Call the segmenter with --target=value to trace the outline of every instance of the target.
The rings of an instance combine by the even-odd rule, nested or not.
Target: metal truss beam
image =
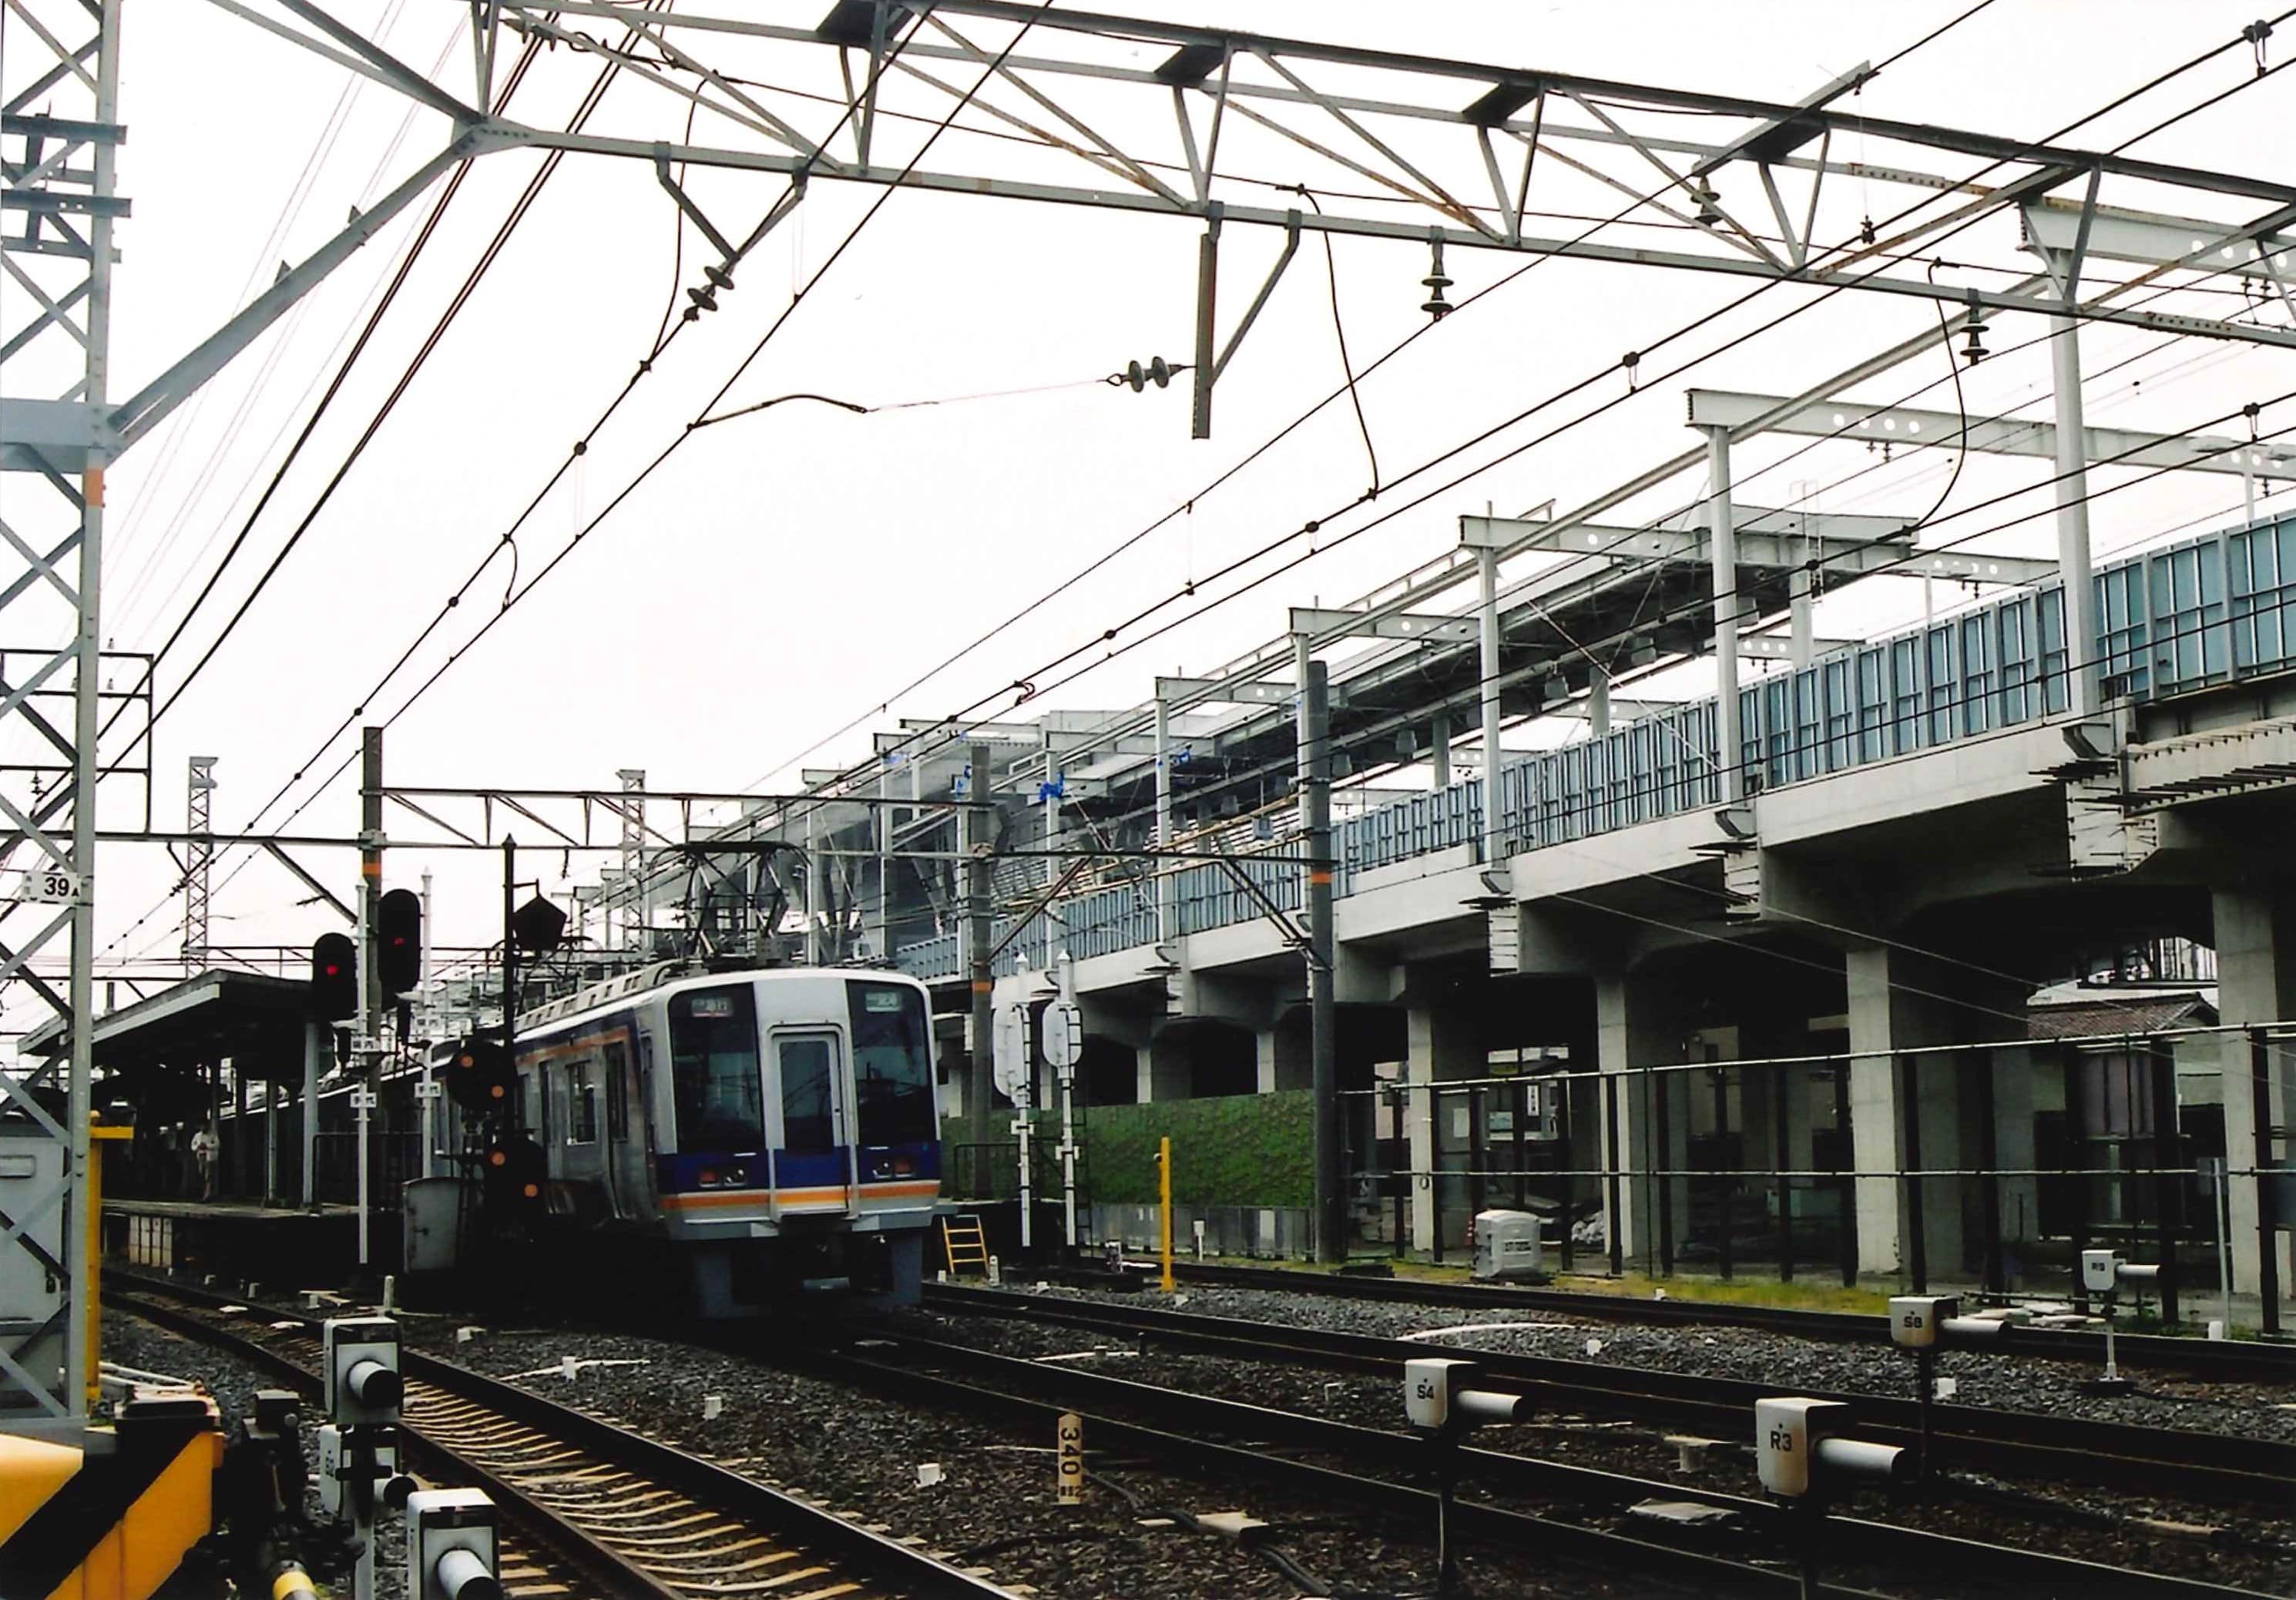
[[[1406,76],[1422,94],[1418,101],[1349,97],[1263,85],[1251,91],[1263,99],[1305,101],[1422,120],[1529,131],[1529,123],[1488,115],[1495,92],[1513,97],[1517,109],[1547,92],[1657,110],[1701,112],[1804,129],[1861,134],[1870,139],[1994,161],[2062,165],[2150,182],[2296,203],[2296,185],[2066,147],[2032,144],[2005,136],[1835,111],[1822,103],[1790,103],[1414,53],[1367,49],[1234,29],[1205,28],[1107,13],[1046,8],[1018,0],[936,0],[935,16],[967,15],[1030,26],[1039,33],[1170,45],[1175,55],[1158,68],[1141,69],[1083,59],[1014,55],[1007,64],[1014,71],[1082,78],[1119,84],[1209,92],[1214,68],[1234,59],[1368,69]],[[632,0],[552,0],[546,4],[505,6],[505,20],[587,14],[620,22],[824,46],[836,42],[813,30],[688,10],[665,15],[644,12]],[[929,45],[912,41],[903,53],[918,59],[985,60],[980,50]],[[1708,158],[1760,157],[1735,141],[1694,147]],[[1440,97],[1431,93],[1437,82],[1458,87]],[[1241,96],[1247,89],[1232,80],[1227,92]]]
[[[1867,571],[1887,570],[1904,560],[1910,547],[1906,520],[1888,520],[1888,527],[1864,537],[1799,536],[1740,529],[1735,536],[1735,562],[1739,567],[1784,570],[1823,562],[1830,574],[1850,578]],[[1640,529],[1581,524],[1563,533],[1528,535],[1531,549],[1603,557],[1608,560],[1705,565],[1712,562],[1712,542],[1707,529]],[[1488,526],[1492,538],[1513,543],[1512,529],[1528,526],[1498,519],[1473,519]]]
[[[1296,607],[1290,610],[1290,631],[1295,635],[1306,634],[1323,641],[1349,636],[1416,641],[1472,642],[1478,636],[1478,622],[1472,618],[1406,612],[1375,615],[1352,611]]]
[[[1278,681],[1159,677],[1155,680],[1155,697],[1173,709],[1184,702],[1290,706],[1295,701],[1299,691],[1295,685]]]
[[[1801,657],[1805,650],[1809,653],[1822,655],[1835,650],[1848,647],[1851,641],[1823,638],[1812,639],[1800,649],[1791,636],[1779,635],[1742,633],[1738,639],[1738,651],[1742,657],[1752,660],[1795,661]]]
[[[1849,400],[1827,400],[1798,406],[1781,397],[1696,389],[1686,391],[1692,426],[1720,426],[1807,437],[1833,438],[1910,447],[1965,448],[1983,453],[2054,458],[2057,430],[2054,423],[1997,416],[1965,419],[1956,413],[1896,406],[1871,406]],[[2138,468],[2168,468],[2243,476],[2296,477],[2296,448],[2285,441],[2250,443],[2226,436],[2170,435],[2136,430],[2086,427],[2087,458],[2092,463]]]
[[[878,166],[811,176],[955,194],[977,195],[1273,227],[1529,255],[1566,256],[1587,261],[1790,281],[1818,290],[1841,288],[1991,310],[2062,315],[2066,310],[2058,299],[2005,290],[1960,287],[1920,277],[1891,277],[1851,258],[1833,268],[1797,267],[1767,258],[1609,243],[1584,237],[1504,236],[1472,227],[1331,212],[1320,216],[1233,201],[1174,201],[1162,195],[944,171]],[[496,122],[481,130],[486,136],[535,147],[652,161],[660,156],[688,165],[791,176],[809,168],[803,157],[545,129]],[[2091,301],[2074,308],[2071,316],[2158,332],[2296,349],[2296,331]],[[2059,168],[1998,193],[1985,209],[1996,209],[2031,190],[2069,181],[2079,173]],[[1902,250],[1963,216],[1950,212],[1892,241]]]

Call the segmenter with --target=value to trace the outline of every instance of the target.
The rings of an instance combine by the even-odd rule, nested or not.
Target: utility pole
[[[1347,1218],[1345,1156],[1336,1054],[1332,845],[1327,665],[1312,658],[1308,635],[1295,635],[1301,693],[1299,736],[1302,817],[1307,857],[1308,973],[1310,1009],[1316,1253],[1320,1261],[1337,1262],[1345,1258]]]
[[[358,1218],[357,1240],[358,1264],[363,1270],[370,1264],[372,1113],[377,1101],[380,1054],[377,1046],[384,1010],[377,941],[384,837],[382,830],[383,730],[379,726],[362,728],[361,804],[361,879],[357,904],[357,1009],[355,1038],[354,1103]]]
[[[513,1047],[518,981],[518,955],[514,931],[516,853],[515,838],[506,834],[503,843],[501,1003],[503,1017],[503,1043],[506,1051]]]
[[[376,1036],[384,1010],[377,952],[377,902],[381,895],[383,867],[383,729],[378,726],[362,728],[360,847],[361,850],[361,879],[357,906],[360,923],[358,949],[359,1038],[364,1040]]]
[[[992,1111],[993,989],[990,874],[994,817],[987,804],[988,794],[989,745],[976,743],[968,747],[967,806],[961,812],[967,850],[966,920],[970,957],[972,1015],[971,1059],[966,1081],[965,1118],[976,1138],[986,1139]]]

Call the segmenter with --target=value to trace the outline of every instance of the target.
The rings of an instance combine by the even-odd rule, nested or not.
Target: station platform
[[[267,1207],[247,1201],[106,1199],[102,1203],[102,1238],[104,1255],[130,1266],[287,1286],[340,1283],[357,1271],[358,1212],[355,1205],[323,1204],[309,1211],[299,1207]],[[399,1259],[399,1218],[396,1213],[376,1212],[370,1218],[369,1259],[388,1271]]]

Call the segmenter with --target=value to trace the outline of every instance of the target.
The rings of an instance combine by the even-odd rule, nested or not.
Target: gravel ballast
[[[1395,1596],[1432,1592],[1434,1572],[1425,1530],[1385,1526],[1352,1508],[1312,1504],[1259,1487],[1185,1476],[1144,1461],[1096,1453],[1084,1505],[1055,1505],[1054,1441],[905,1406],[832,1383],[775,1369],[746,1356],[650,1336],[557,1328],[488,1326],[462,1343],[448,1325],[415,1320],[407,1340],[440,1356],[697,1452],[731,1468],[821,1501],[989,1570],[995,1580],[1062,1600],[1199,1600],[1201,1596],[1290,1597],[1304,1592],[1291,1576],[1223,1537],[1160,1523],[1164,1515],[1240,1511],[1272,1524],[1281,1549],[1336,1592]],[[1470,1551],[1464,1560],[1481,1596],[1588,1596],[1683,1593],[1662,1583],[1552,1567],[1525,1574],[1519,1559]],[[577,1376],[562,1376],[565,1357],[576,1358]]]
[[[2177,1497],[2174,1481],[2142,1496],[2081,1486],[2004,1481],[1956,1472],[1953,1489],[1931,1500],[1860,1497],[1854,1514],[1964,1538],[2007,1543],[2056,1555],[2076,1549],[2083,1559],[2281,1594],[2296,1592],[2296,1518]],[[1401,1396],[1395,1383],[1290,1365],[1191,1353],[1149,1341],[996,1317],[929,1310],[904,1313],[894,1322],[922,1337],[951,1342],[1152,1385],[1231,1398],[1368,1427],[1393,1430],[1400,1424]],[[1693,1468],[1663,1426],[1569,1414],[1543,1414],[1526,1424],[1482,1430],[1475,1438],[1479,1447],[1752,1497],[1761,1495],[1751,1450],[1734,1439],[1692,1451]]]
[[[1806,1389],[1911,1398],[1915,1382],[1911,1357],[1887,1346],[1824,1341],[1745,1327],[1702,1327],[1572,1318],[1566,1313],[1527,1308],[1521,1311],[1357,1300],[1334,1294],[1191,1284],[1172,1297],[1030,1284],[1032,1292],[1140,1306],[1162,1305],[1185,1312],[1392,1339],[1430,1334],[1427,1343],[1778,1383],[1782,1393]],[[2296,1442],[2296,1387],[2194,1378],[2186,1374],[2125,1368],[2138,1383],[2135,1392],[2119,1397],[2086,1394],[2079,1385],[2098,1374],[2080,1363],[2000,1351],[1947,1349],[1937,1357],[1937,1374],[1956,1382],[1955,1403]]]

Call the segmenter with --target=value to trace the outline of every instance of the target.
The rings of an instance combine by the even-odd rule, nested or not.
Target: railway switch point
[[[1693,1435],[1669,1434],[1663,1439],[1665,1443],[1675,1448],[1677,1453],[1677,1471],[1686,1475],[1696,1474],[1704,1471],[1714,1450],[1722,1445],[1723,1441]]]

